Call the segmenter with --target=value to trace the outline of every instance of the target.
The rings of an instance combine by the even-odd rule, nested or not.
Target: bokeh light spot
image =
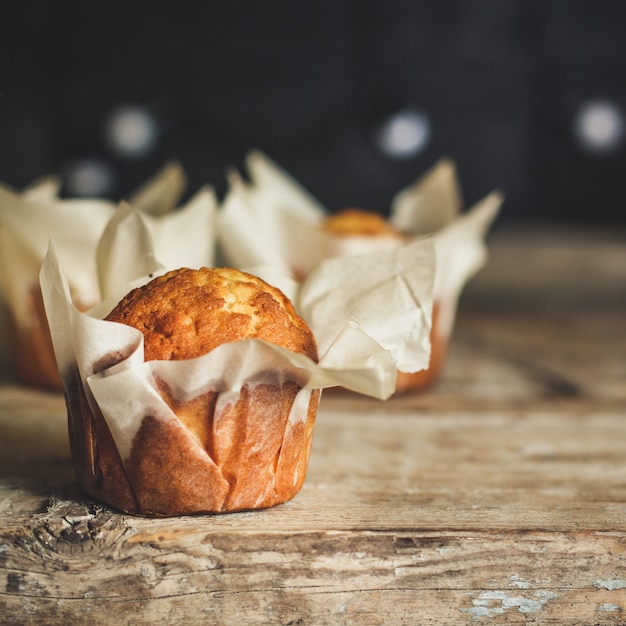
[[[399,159],[407,159],[416,156],[426,148],[429,142],[431,134],[431,124],[427,115],[419,110],[405,109],[392,114],[378,129],[375,136],[376,145],[387,156]]]
[[[115,176],[111,167],[105,162],[98,159],[89,159],[85,158],[71,163],[67,168],[65,174],[65,185],[67,192],[70,196],[81,197],[104,197],[110,194],[114,188],[115,180]]]
[[[623,144],[624,136],[624,115],[616,103],[606,100],[593,100],[585,103],[579,110],[574,121],[574,133],[581,148],[587,152],[600,155],[612,153]]]
[[[153,115],[144,107],[133,105],[124,105],[118,107],[111,112],[105,123],[105,138],[112,151],[118,155],[127,158],[139,158],[149,153],[155,146],[158,136],[158,125]]]

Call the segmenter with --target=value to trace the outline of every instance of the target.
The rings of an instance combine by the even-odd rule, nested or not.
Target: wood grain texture
[[[65,408],[62,396],[19,388],[7,379],[0,387],[0,624],[366,624],[577,624],[626,624],[626,358],[626,306],[618,289],[611,304],[573,306],[574,295],[541,299],[541,280],[520,289],[535,292],[536,308],[514,306],[514,301],[490,303],[497,288],[485,278],[463,302],[444,379],[433,391],[376,402],[343,392],[324,393],[318,417],[309,472],[301,493],[289,503],[265,511],[216,516],[193,516],[156,520],[123,515],[81,495],[75,484],[67,442]],[[509,262],[506,247],[494,246],[500,264]],[[603,254],[600,246],[586,248],[589,259]]]

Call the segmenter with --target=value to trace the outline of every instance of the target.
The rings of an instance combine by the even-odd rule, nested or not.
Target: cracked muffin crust
[[[307,325],[296,313],[293,305],[281,291],[250,274],[231,268],[203,268],[196,270],[182,268],[171,271],[132,291],[120,301],[106,319],[135,327],[144,333],[145,360],[170,360],[194,358],[210,351],[223,343],[252,338],[264,340],[305,355],[317,362],[317,350],[315,340]]]

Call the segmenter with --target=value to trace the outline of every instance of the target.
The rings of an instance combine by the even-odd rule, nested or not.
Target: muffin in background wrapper
[[[284,309],[296,312],[313,334],[319,360],[311,350],[289,342],[279,345],[272,340],[271,332],[283,333],[281,321],[267,335],[233,335],[220,329],[245,327],[250,302],[243,305],[234,288],[224,304],[202,295],[203,306],[189,316],[190,288],[178,286],[175,293],[184,294],[183,303],[155,291],[138,309],[150,312],[164,306],[167,312],[156,325],[165,335],[193,333],[194,326],[212,325],[224,342],[214,346],[193,338],[194,356],[168,360],[165,354],[147,352],[152,342],[123,315],[134,308],[124,304],[137,287],[152,291],[151,285],[183,270],[167,273],[153,253],[151,238],[137,212],[128,207],[125,219],[112,220],[98,245],[98,268],[105,299],[87,313],[75,308],[53,241],[41,269],[41,286],[66,400],[72,456],[78,483],[87,494],[129,513],[156,516],[226,512],[264,508],[292,499],[302,487],[307,469],[320,394],[323,388],[341,386],[382,399],[394,392],[397,365],[407,358],[428,363],[435,248],[429,239],[406,248],[374,254],[367,264],[374,270],[355,273],[349,262],[338,268],[336,258],[322,264],[301,284],[272,268],[257,268],[253,281],[259,273],[268,285],[261,291],[282,294],[271,299],[261,293],[254,305],[263,319],[282,297]],[[350,289],[341,288],[347,299],[337,297],[337,287],[351,277]],[[233,316],[226,325],[218,319],[224,308]],[[133,268],[141,264],[147,274],[138,279]],[[116,258],[125,250],[124,263]]]
[[[61,382],[54,355],[39,284],[39,271],[48,247],[49,237],[53,238],[65,268],[73,301],[78,308],[86,310],[101,300],[96,265],[95,250],[105,228],[118,209],[118,205],[106,200],[94,198],[61,199],[59,195],[60,181],[53,176],[36,182],[22,193],[0,184],[0,298],[6,311],[7,333],[18,381],[31,386],[56,390],[61,389]],[[142,213],[164,264],[173,267],[183,264],[209,264],[213,262],[215,232],[214,221],[217,202],[211,188],[201,189],[184,207],[176,208],[186,185],[184,172],[176,163],[167,165],[129,197],[129,202]],[[186,233],[187,241],[181,246],[181,232]]]
[[[398,371],[396,392],[416,391],[432,386],[441,376],[457,310],[459,297],[466,282],[485,264],[487,258],[486,233],[498,214],[503,198],[499,192],[492,192],[465,212],[461,212],[462,200],[454,163],[447,159],[442,160],[410,186],[399,191],[393,199],[388,220],[358,208],[332,215],[307,191],[286,172],[260,152],[251,152],[246,159],[248,180],[235,171],[228,173],[229,188],[218,214],[219,248],[226,262],[238,268],[259,264],[276,266],[298,278],[304,278],[320,263],[328,258],[354,255],[405,246],[424,237],[433,237],[436,254],[436,270],[433,297],[431,359],[425,368]]]

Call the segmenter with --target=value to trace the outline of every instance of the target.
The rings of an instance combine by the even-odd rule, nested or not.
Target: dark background
[[[626,109],[626,2],[622,0],[465,0],[397,1],[319,0],[318,2],[31,2],[4,4],[0,30],[0,181],[19,188],[48,173],[65,175],[65,194],[77,193],[70,179],[77,166],[95,159],[109,176],[101,192],[118,199],[172,158],[180,161],[188,173],[190,192],[208,182],[223,192],[225,168],[239,164],[249,148],[259,148],[280,163],[333,211],[349,203],[385,212],[394,193],[444,156],[455,158],[468,205],[497,187],[507,193],[502,221],[546,220],[624,225],[626,221],[626,149],[620,136],[601,152],[587,149],[576,136],[576,117],[585,105],[598,99],[610,102],[620,122]],[[158,133],[154,145],[143,154],[122,155],[107,141],[106,124],[112,113],[125,103],[139,107],[155,121]],[[379,127],[402,110],[418,110],[429,120],[430,138],[422,150],[402,159],[387,155],[374,138]]]

